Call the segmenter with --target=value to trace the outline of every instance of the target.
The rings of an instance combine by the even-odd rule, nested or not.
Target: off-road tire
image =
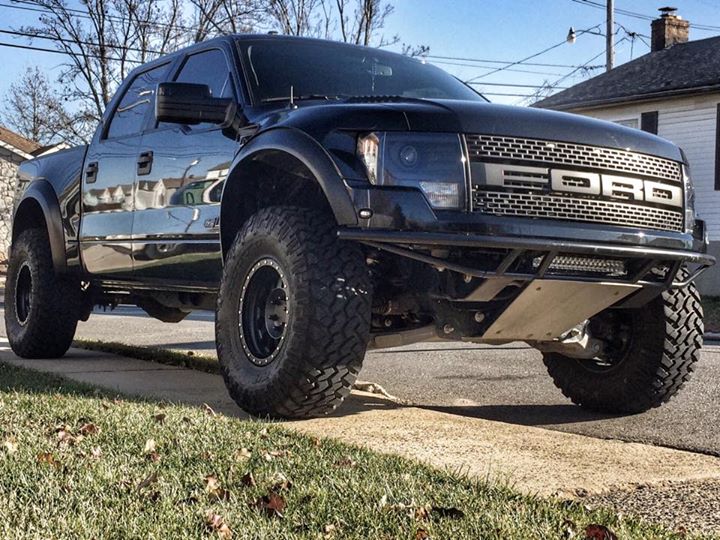
[[[216,342],[221,371],[230,395],[242,409],[254,415],[287,418],[302,418],[323,415],[335,409],[349,393],[361,367],[369,338],[371,310],[371,284],[363,252],[358,244],[337,240],[334,219],[313,210],[293,207],[271,207],[261,210],[250,218],[239,232],[226,258],[216,313]],[[244,285],[258,262],[273,260],[287,280],[289,293],[287,299],[288,317],[282,340],[270,362],[261,366],[253,362],[241,335],[242,317],[239,312]]]
[[[703,313],[699,295],[694,283],[684,288],[667,291],[642,308],[633,311],[634,332],[628,353],[618,365],[606,371],[595,371],[588,369],[587,361],[573,359],[554,353],[544,354],[544,362],[556,386],[575,403],[592,410],[610,413],[640,413],[661,405],[671,399],[690,378],[700,355],[703,333]]]
[[[54,271],[48,238],[45,230],[37,228],[24,230],[13,243],[7,271],[5,298],[5,322],[8,339],[13,352],[19,356],[28,359],[57,358],[63,356],[71,346],[79,319],[80,285],[71,279],[59,275]],[[18,314],[18,285],[22,278],[21,290],[28,291],[26,307],[24,316]],[[28,276],[31,284],[27,287]]]

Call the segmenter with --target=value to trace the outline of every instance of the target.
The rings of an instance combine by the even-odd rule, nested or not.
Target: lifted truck
[[[194,309],[215,310],[217,353],[227,388],[240,407],[258,416],[305,417],[330,412],[348,395],[367,349],[438,339],[493,344],[524,341],[540,350],[554,383],[575,403],[597,410],[632,413],[655,407],[670,399],[688,379],[699,356],[703,332],[701,307],[693,279],[710,264],[704,223],[695,217],[692,185],[684,153],[666,140],[621,126],[566,114],[494,105],[444,71],[418,60],[374,49],[300,38],[243,35],[218,38],[161,58],[136,69],[119,88],[90,144],[23,163],[20,170],[6,293],[5,321],[12,350],[26,358],[61,357],[70,346],[79,320],[87,320],[95,306],[137,305],[161,321],[178,322]]]

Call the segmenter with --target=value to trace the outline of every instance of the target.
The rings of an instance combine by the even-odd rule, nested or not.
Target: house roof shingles
[[[0,141],[1,141],[27,154],[31,154],[41,146],[39,144],[24,137],[12,131],[0,126]]]
[[[720,90],[720,36],[675,45],[663,50],[652,52],[616,68],[535,103],[535,107],[556,109],[561,110],[596,106],[619,102],[635,101],[662,97],[679,94]]]

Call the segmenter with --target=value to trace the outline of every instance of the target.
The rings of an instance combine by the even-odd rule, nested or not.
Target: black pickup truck
[[[69,349],[79,320],[87,319],[95,306],[136,305],[161,321],[178,322],[194,309],[215,310],[218,359],[230,393],[241,407],[257,415],[300,417],[322,414],[335,408],[350,391],[367,350],[439,339],[492,344],[523,341],[539,349],[557,386],[574,402],[596,410],[637,413],[667,402],[689,378],[702,346],[702,311],[693,279],[714,261],[708,254],[704,222],[696,219],[688,163],[679,147],[650,134],[573,115],[494,105],[453,77],[423,61],[383,51],[325,41],[274,36],[241,35],[214,39],[138,67],[119,88],[90,144],[26,162],[20,169],[6,292],[5,320],[12,351],[25,358],[60,357]]]

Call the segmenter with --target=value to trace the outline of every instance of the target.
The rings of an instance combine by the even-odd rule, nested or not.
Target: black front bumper
[[[480,278],[509,278],[526,281],[542,278],[630,283],[651,287],[672,288],[684,287],[715,263],[715,258],[705,253],[692,251],[577,241],[539,238],[523,238],[504,236],[487,236],[465,233],[408,232],[362,229],[342,229],[337,233],[341,239],[361,242],[369,246],[445,269]],[[547,275],[556,257],[569,255],[603,257],[631,261],[635,270],[621,277],[596,276],[565,274]],[[429,251],[448,248],[498,250],[504,253],[501,263],[492,269],[481,269],[433,256]],[[514,262],[529,254],[542,260],[533,272],[518,273],[511,270]],[[657,267],[667,267],[666,278],[662,281],[647,279]],[[679,281],[676,277],[683,264],[690,269]]]

